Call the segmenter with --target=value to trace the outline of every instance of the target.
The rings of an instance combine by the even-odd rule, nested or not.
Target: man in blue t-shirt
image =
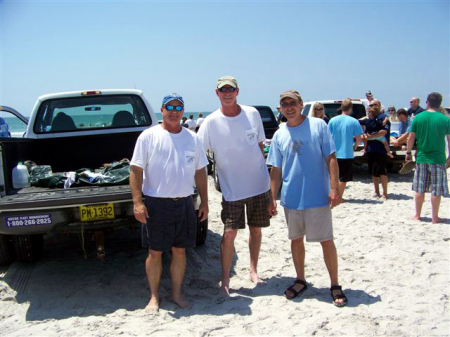
[[[305,251],[304,236],[308,242],[320,242],[322,246],[324,257],[331,281],[331,295],[336,306],[344,306],[348,302],[338,281],[338,266],[337,253],[333,238],[331,208],[338,205],[341,199],[339,194],[338,167],[335,151],[335,145],[326,123],[321,119],[302,115],[303,102],[299,93],[293,90],[287,90],[280,95],[280,103],[282,112],[288,123],[282,124],[272,139],[270,151],[267,161],[272,167],[270,176],[271,182],[271,200],[268,207],[268,211],[272,216],[277,214],[277,195],[282,181],[281,204],[284,208],[294,264],[297,273],[297,277],[293,285],[286,289],[285,296],[292,300],[307,289],[304,270]]]
[[[354,118],[350,116],[352,112],[352,107],[353,105],[351,99],[345,99],[341,105],[342,114],[331,119],[328,125],[336,146],[336,155],[339,167],[339,188],[340,196],[342,199],[347,182],[353,180],[353,169],[354,147],[354,136],[356,139],[356,145],[360,144],[362,139],[362,129],[358,121]]]
[[[383,143],[377,140],[377,138],[384,137],[389,145],[390,133],[390,121],[383,126],[383,121],[387,118],[386,114],[380,112],[381,104],[378,100],[373,100],[371,106],[370,104],[369,112],[372,116],[369,123],[366,126],[366,130],[368,142],[367,149],[369,173],[371,174],[374,186],[374,197],[380,198],[381,196],[384,201],[388,199],[388,193],[387,162],[387,153]],[[379,190],[380,180],[384,194],[380,195],[380,188]]]

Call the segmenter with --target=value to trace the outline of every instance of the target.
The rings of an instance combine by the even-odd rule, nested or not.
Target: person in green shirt
[[[450,166],[450,157],[446,159],[445,148],[445,138],[450,139],[450,118],[439,111],[442,101],[442,95],[436,92],[433,92],[428,95],[427,102],[427,110],[416,116],[413,120],[410,133],[407,144],[407,150],[406,161],[412,160],[411,151],[415,141],[417,140],[416,163],[416,167],[412,189],[416,192],[415,197],[415,206],[416,212],[412,219],[419,220],[426,192],[431,192],[432,218],[432,223],[438,223],[443,221],[438,215],[441,197],[449,194],[446,169]],[[449,140],[448,149],[450,155],[450,142]]]

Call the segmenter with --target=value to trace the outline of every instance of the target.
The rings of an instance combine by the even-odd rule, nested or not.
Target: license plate
[[[115,219],[114,211],[114,207],[112,203],[107,203],[109,204],[94,205],[80,206],[80,217],[82,222],[93,221]]]

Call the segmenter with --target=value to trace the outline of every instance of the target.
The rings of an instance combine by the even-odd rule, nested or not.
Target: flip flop
[[[339,285],[333,285],[330,289],[331,295],[333,300],[333,304],[338,307],[342,307],[348,304],[348,300],[344,293],[343,294],[342,287]],[[339,290],[340,292],[340,294],[334,295],[333,292],[335,290]],[[341,302],[337,302],[335,301],[339,299],[343,299],[343,301]]]
[[[407,174],[413,171],[415,167],[415,162],[411,160],[412,161],[405,162],[401,168],[399,172],[401,174]]]
[[[306,281],[296,279],[294,283],[291,287],[287,288],[284,294],[287,299],[291,300],[297,297],[303,292],[307,289],[307,285]],[[304,286],[303,287],[300,291],[296,291],[294,287],[295,287],[296,284],[300,284]],[[294,296],[289,296],[286,291],[290,291],[293,295]]]

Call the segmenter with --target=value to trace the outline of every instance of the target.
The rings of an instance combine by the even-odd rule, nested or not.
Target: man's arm
[[[262,154],[264,157],[264,150],[265,146],[264,146],[263,142],[259,142],[258,144],[260,148]]]
[[[412,156],[411,152],[415,142],[416,136],[415,132],[410,132],[408,137],[407,144],[407,151],[405,159],[406,161],[410,161],[412,160]]]
[[[200,204],[199,209],[199,213],[198,215],[200,219],[200,221],[203,221],[207,219],[209,211],[208,204],[208,196],[207,179],[205,167],[200,169],[196,170],[194,180],[195,178],[195,183],[200,196],[201,201]]]
[[[447,135],[447,150],[448,156],[446,162],[446,168],[450,168],[450,135]]]
[[[387,130],[381,130],[376,133],[371,135],[368,135],[368,139],[370,139],[368,140],[378,138],[386,135],[387,134]]]
[[[327,157],[326,160],[330,176],[330,187],[329,197],[330,207],[332,208],[340,204],[341,200],[339,190],[339,170],[337,161],[335,153],[333,153]]]
[[[356,136],[355,137],[355,149],[357,148],[362,141],[363,138],[362,135],[358,135]]]
[[[133,209],[136,220],[142,223],[146,223],[147,219],[149,216],[147,209],[143,202],[142,197],[143,172],[143,169],[137,166],[131,165],[130,176],[130,187],[132,194],[133,202],[134,206]]]
[[[402,145],[406,143],[409,135],[409,132],[405,132],[405,133],[395,140],[392,141],[392,145],[397,147]]]
[[[268,211],[271,216],[273,216],[277,214],[277,202],[276,202],[279,189],[281,185],[282,179],[282,169],[274,166],[272,166],[270,174],[270,203],[269,201]]]

